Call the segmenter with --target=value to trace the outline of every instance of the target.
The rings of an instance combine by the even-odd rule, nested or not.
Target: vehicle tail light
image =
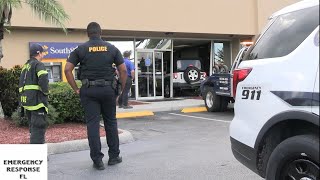
[[[177,79],[178,78],[178,74],[177,73],[173,73],[173,79]]]
[[[233,96],[235,99],[236,95],[236,92],[238,83],[244,80],[249,74],[252,70],[252,68],[244,68],[240,69],[235,69],[233,72]]]

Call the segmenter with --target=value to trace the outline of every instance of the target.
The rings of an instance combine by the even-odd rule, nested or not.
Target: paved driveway
[[[129,130],[134,136],[135,142],[127,144],[121,145],[121,154],[123,157],[123,163],[112,167],[108,167],[103,171],[99,171],[92,169],[92,164],[89,155],[89,151],[76,152],[56,155],[51,155],[49,163],[49,179],[53,180],[72,179],[78,180],[83,179],[101,180],[109,179],[114,180],[118,179],[123,180],[165,180],[169,179],[178,180],[236,180],[259,180],[261,178],[246,168],[233,157],[230,147],[229,134],[229,125],[233,115],[232,110],[224,113],[200,113],[184,114],[177,112],[158,113],[154,116],[134,119],[119,119],[119,128]],[[107,162],[108,157],[105,157],[103,161]],[[104,149],[104,153],[107,154],[107,149]]]

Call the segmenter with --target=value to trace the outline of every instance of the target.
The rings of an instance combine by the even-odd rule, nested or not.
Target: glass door
[[[163,80],[163,52],[156,52],[153,50],[137,50],[136,53],[136,77],[137,77],[136,81],[137,99],[151,99],[162,98],[164,97]]]
[[[153,51],[141,50],[142,51],[137,51],[136,56],[137,63],[137,67],[138,77],[137,76],[138,86],[138,99],[144,99],[152,97],[154,97],[154,62],[153,64],[154,58],[154,53]]]
[[[155,59],[155,69],[155,88],[154,86],[156,97],[159,97],[164,98],[164,82],[163,77],[164,79],[163,70],[163,52],[156,52],[154,53]]]

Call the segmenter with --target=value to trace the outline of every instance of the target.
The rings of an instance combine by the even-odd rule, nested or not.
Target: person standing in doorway
[[[128,78],[127,76],[127,81],[126,81],[124,89],[118,99],[119,108],[130,109],[134,107],[130,106],[129,107],[128,100],[128,95],[132,85],[133,80],[134,82],[135,73],[135,69],[134,64],[130,61],[131,51],[126,51],[123,53],[124,61],[124,62],[126,66],[127,72]]]

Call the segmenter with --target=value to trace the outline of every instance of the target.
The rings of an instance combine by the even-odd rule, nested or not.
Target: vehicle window
[[[177,70],[184,70],[182,71],[186,70],[189,66],[193,66],[201,70],[201,64],[200,60],[178,60],[177,63]]]
[[[271,26],[264,33],[253,47],[249,49],[244,58],[244,60],[250,60],[259,59],[272,58],[284,56],[289,54],[301,44],[311,33],[319,24],[319,6],[315,6],[317,7],[313,7],[289,13],[280,16],[276,18]]]

